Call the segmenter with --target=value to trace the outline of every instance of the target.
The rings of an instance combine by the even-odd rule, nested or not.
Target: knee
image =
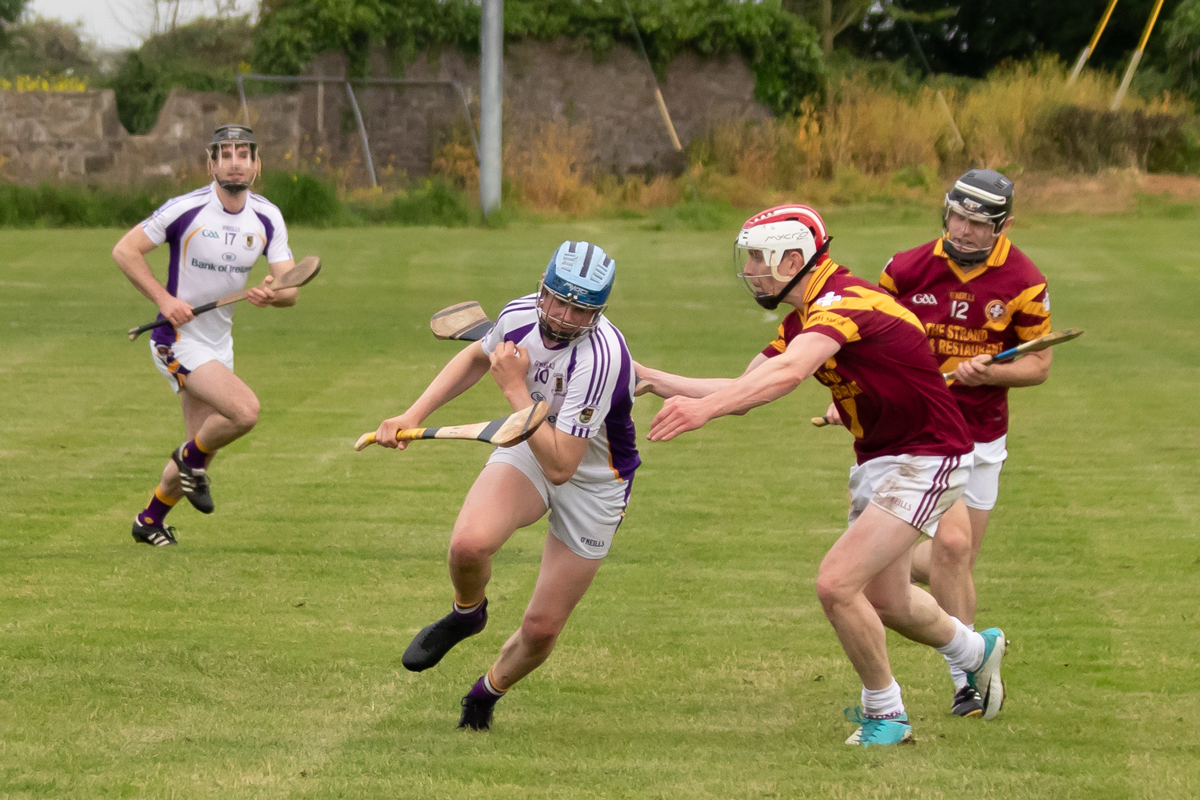
[[[527,611],[522,621],[521,633],[527,647],[536,652],[543,653],[548,653],[553,649],[565,622],[553,617],[537,612]]]
[[[456,535],[452,537],[449,554],[449,560],[452,565],[460,567],[476,566],[488,562],[493,553],[490,548],[476,540],[466,537],[460,537]]]
[[[850,585],[833,571],[822,569],[818,574],[816,586],[818,598],[827,615],[836,607],[849,603],[856,593],[856,588]]]
[[[960,568],[965,567],[969,568],[973,561],[973,549],[970,531],[962,531],[955,527],[946,526],[946,530],[939,529],[933,542],[932,553],[934,564]]]
[[[251,398],[237,406],[232,413],[231,421],[241,434],[248,433],[256,426],[260,409],[260,404],[257,398],[252,396]]]

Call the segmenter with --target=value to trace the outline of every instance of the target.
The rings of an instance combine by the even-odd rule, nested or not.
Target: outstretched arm
[[[634,361],[635,375],[640,379],[650,381],[652,388],[650,392],[664,399],[677,396],[696,398],[705,397],[732,383],[736,379],[728,378],[691,378],[644,366]],[[769,360],[766,356],[758,353],[742,374],[745,375]]]
[[[700,399],[677,397],[669,399],[653,420],[648,438],[652,441],[667,441],[685,432],[699,428],[710,420],[724,415],[741,413],[770,402],[791,392],[842,347],[838,341],[823,334],[813,332],[802,334],[793,340],[784,353],[748,371],[724,387]]]
[[[396,430],[416,428],[436,410],[477,383],[490,368],[490,358],[483,352],[481,342],[474,342],[461,351],[444,367],[418,399],[403,414],[383,420],[376,432],[376,442],[383,446],[402,450],[407,447],[408,442],[396,442]]]

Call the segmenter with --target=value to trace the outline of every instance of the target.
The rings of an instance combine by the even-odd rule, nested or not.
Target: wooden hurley
[[[500,419],[466,425],[403,429],[397,431],[396,441],[413,441],[421,439],[442,439],[475,440],[503,447],[510,447],[528,439],[549,415],[550,406],[544,401],[539,401],[533,405]],[[374,431],[361,435],[355,445],[355,450],[359,451],[376,442]]]
[[[1038,352],[1059,344],[1075,339],[1084,334],[1083,329],[1073,328],[1057,332],[1052,332],[1025,343],[1001,352],[989,358],[983,363],[988,364],[1009,362],[1029,353]],[[953,378],[953,372],[943,373],[944,380]]]
[[[316,256],[306,256],[291,269],[269,285],[272,290],[296,288],[306,285],[320,272],[321,266],[320,258]],[[249,296],[250,290],[244,289],[212,302],[195,307],[191,310],[194,316],[244,300]],[[129,341],[135,340],[143,333],[149,330],[173,325],[168,319],[159,319],[128,330]]]
[[[434,314],[430,321],[430,327],[435,337],[440,340],[481,341],[494,324],[483,310],[479,302],[471,301],[452,305]]]

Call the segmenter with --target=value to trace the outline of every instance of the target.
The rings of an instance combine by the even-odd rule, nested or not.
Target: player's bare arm
[[[541,425],[528,442],[530,447],[547,477],[554,485],[563,485],[577,472],[589,445],[589,439],[570,435],[551,425]],[[500,344],[490,356],[490,369],[495,380],[514,409],[526,408],[534,403],[525,380],[530,367],[530,361],[526,349],[506,341]]]
[[[635,361],[634,366],[638,380],[649,381],[651,388],[650,392],[664,399],[676,396],[696,398],[705,397],[733,382],[732,378],[692,378],[648,367]],[[760,353],[756,355],[744,371],[743,376],[770,359]]]
[[[1052,350],[1048,349],[1028,354],[1011,363],[995,364],[987,364],[988,356],[982,355],[958,365],[953,373],[954,379],[967,386],[993,385],[1014,388],[1040,385],[1048,379],[1052,358]]]
[[[167,290],[154,276],[145,256],[157,247],[146,234],[141,224],[132,227],[113,248],[112,255],[123,273],[140,292],[157,305],[164,317],[177,327],[193,320],[192,308],[189,304],[171,295]]]
[[[272,288],[272,284],[289,271],[296,265],[294,259],[291,258],[268,265],[270,272],[259,285],[250,289],[247,299],[252,304],[258,307],[291,307],[296,305],[298,294],[298,288],[282,289],[277,290]]]
[[[376,442],[382,446],[401,450],[406,449],[408,442],[396,442],[396,430],[420,427],[421,423],[440,407],[473,386],[488,372],[490,361],[480,342],[474,342],[462,350],[443,368],[418,399],[402,414],[383,420],[376,432]]]
[[[699,428],[712,419],[725,415],[742,413],[784,396],[793,390],[840,350],[841,345],[833,338],[814,332],[799,335],[783,354],[745,373],[725,387],[701,399],[678,397],[668,400],[654,419],[648,437],[650,441],[667,441],[685,432]]]

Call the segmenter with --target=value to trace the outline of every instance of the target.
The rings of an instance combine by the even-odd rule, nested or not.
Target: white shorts
[[[879,457],[851,467],[849,485],[851,500],[848,523],[852,525],[870,502],[930,536],[935,534],[940,517],[962,496],[972,469],[972,455],[968,453],[958,457],[900,455]]]
[[[630,495],[632,480],[597,483],[588,483],[571,480],[559,486],[552,484],[546,477],[527,442],[508,448],[497,448],[487,462],[509,464],[520,470],[532,483],[549,509],[549,531],[578,555],[587,559],[602,559],[608,554],[614,536],[622,521]]]
[[[1006,435],[992,442],[975,443],[974,452],[974,466],[964,494],[965,504],[970,508],[990,511],[995,507],[998,496],[1000,474],[1007,456]]]
[[[232,336],[221,346],[214,346],[186,336],[179,335],[176,341],[168,345],[156,343],[152,338],[150,345],[150,350],[156,366],[162,375],[167,379],[175,393],[181,392],[188,374],[203,364],[213,360],[218,361],[233,372],[234,365]]]

